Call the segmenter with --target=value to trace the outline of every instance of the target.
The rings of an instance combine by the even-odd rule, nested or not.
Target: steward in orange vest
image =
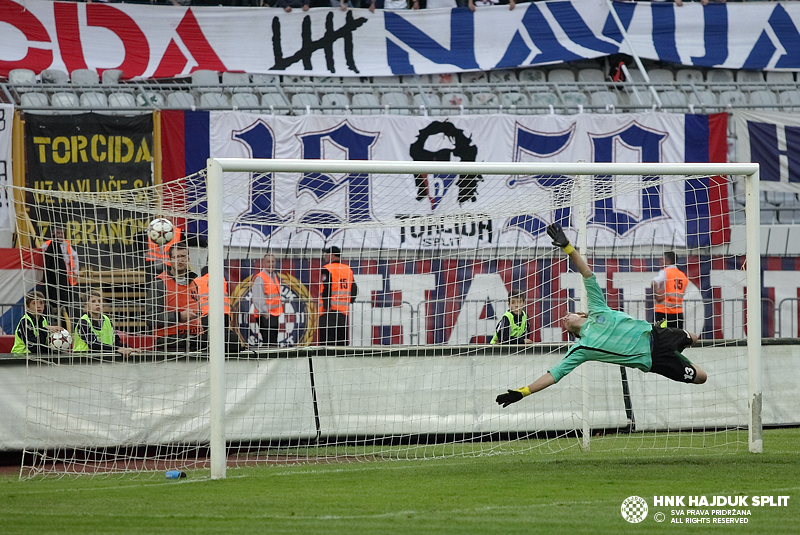
[[[280,279],[275,271],[277,263],[276,256],[267,253],[260,262],[261,270],[253,276],[251,289],[255,315],[258,319],[259,327],[263,344],[274,347],[278,345],[279,325],[279,317],[283,310],[281,298],[281,286]]]
[[[660,271],[651,284],[655,301],[654,310],[655,322],[658,326],[684,329],[683,298],[689,283],[687,276],[675,266],[676,260],[676,253],[668,251],[663,254],[664,268]]]
[[[320,308],[319,339],[320,345],[336,345],[343,346],[349,344],[348,319],[351,304],[357,296],[357,286],[355,282],[352,269],[340,261],[341,250],[334,246],[327,249],[328,261],[323,267],[321,276],[319,310]]]
[[[42,288],[46,297],[49,310],[45,313],[50,315],[53,322],[57,324],[63,307],[70,317],[74,317],[73,303],[78,301],[75,293],[80,266],[78,255],[69,240],[65,239],[64,229],[54,223],[51,228],[52,238],[44,242],[41,247],[43,254],[43,280]]]
[[[170,252],[171,266],[164,270],[152,281],[148,296],[148,318],[156,340],[156,349],[163,351],[195,351],[201,348],[203,331],[200,308],[196,291],[196,287],[193,282],[197,275],[188,269],[189,263],[189,251],[183,243],[177,243],[172,246]]]

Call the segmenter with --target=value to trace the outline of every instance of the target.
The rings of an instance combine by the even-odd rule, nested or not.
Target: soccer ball
[[[71,334],[66,330],[59,331],[50,333],[50,344],[53,349],[57,351],[66,351],[71,349],[73,340]]]
[[[160,245],[164,245],[173,239],[174,235],[174,228],[172,223],[168,220],[164,218],[158,218],[151,221],[147,229],[148,237],[154,242]]]

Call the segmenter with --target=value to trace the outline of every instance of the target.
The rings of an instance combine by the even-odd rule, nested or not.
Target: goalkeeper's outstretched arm
[[[568,240],[561,226],[557,223],[553,223],[547,227],[547,232],[552,240],[553,245],[562,249],[569,257],[577,269],[584,278],[590,278],[593,273],[588,264],[578,251]],[[496,402],[504,407],[521,400],[522,398],[551,386],[555,383],[554,377],[548,372],[542,376],[528,386],[513,390],[509,389],[506,393],[497,396]]]

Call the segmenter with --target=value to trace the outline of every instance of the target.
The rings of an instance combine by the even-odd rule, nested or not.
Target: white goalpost
[[[61,225],[80,259],[80,274],[70,292],[75,302],[47,317],[73,332],[89,312],[85,297],[101,295],[107,316],[131,353],[112,351],[57,352],[29,355],[19,373],[25,392],[22,476],[210,469],[211,479],[225,478],[228,467],[328,461],[438,458],[534,451],[553,453],[572,447],[669,451],[698,448],[761,452],[761,308],[759,173],[758,164],[558,163],[515,163],[210,158],[204,171],[167,183],[130,190],[98,193],[20,189],[13,198],[26,198],[27,210],[17,209],[17,231],[32,244],[48,239],[51,226]],[[610,363],[585,362],[555,385],[504,409],[495,404],[495,395],[530,383],[562,360],[572,342],[560,325],[565,313],[588,310],[582,277],[545,233],[545,225],[558,221],[592,268],[611,308],[650,322],[654,321],[652,283],[665,252],[674,253],[689,282],[684,298],[684,327],[701,338],[685,355],[710,374],[708,383],[694,386]],[[355,287],[346,315],[346,346],[320,344],[322,272],[334,245],[352,271]],[[277,345],[268,343],[254,283],[265,270],[276,280],[280,296]],[[523,298],[528,344],[508,345],[489,343],[514,294]],[[136,241],[156,218],[167,218],[182,233],[169,250]],[[744,213],[723,194],[735,176],[747,187]],[[23,250],[25,273],[37,273],[36,255]],[[182,300],[192,300],[203,318],[183,315]],[[207,268],[207,291],[190,279]],[[159,345],[171,333],[179,346]],[[184,297],[169,300],[175,286]]]

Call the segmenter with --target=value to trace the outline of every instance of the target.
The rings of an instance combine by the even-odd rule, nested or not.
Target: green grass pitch
[[[163,474],[50,478],[22,481],[8,474],[0,479],[0,533],[27,534],[69,533],[82,534],[290,533],[295,534],[448,534],[575,533],[623,535],[633,533],[800,534],[800,429],[765,430],[763,455],[749,454],[744,446],[732,454],[712,450],[604,451],[600,446],[587,453],[574,448],[558,453],[529,453],[416,461],[309,464],[230,469],[226,480],[210,480],[207,471],[190,472],[184,480],[165,480]],[[674,509],[697,509],[688,507],[654,507],[653,496],[711,496],[789,496],[786,506],[736,507],[749,512],[746,524],[673,524]],[[644,497],[650,507],[646,519],[635,525],[621,516],[622,501],[633,495]],[[655,522],[657,512],[664,513],[665,522]]]

